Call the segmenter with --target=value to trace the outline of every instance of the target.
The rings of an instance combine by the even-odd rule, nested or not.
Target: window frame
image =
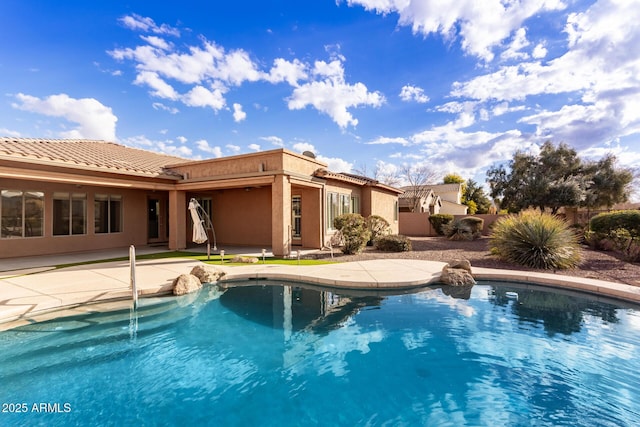
[[[45,201],[45,193],[41,191],[27,190],[2,189],[0,192],[0,239],[35,238],[44,237]],[[5,215],[5,209],[10,209],[5,206],[6,193],[17,193],[12,197],[20,197],[19,205],[19,218],[20,224],[12,227],[20,229],[20,235],[14,235],[6,234],[3,230],[9,226],[5,225],[6,222],[14,222],[7,219],[8,215]],[[39,208],[34,209],[34,215],[29,215],[30,211],[29,207],[31,201],[35,201],[39,202]],[[32,217],[39,223],[35,228],[30,226]],[[34,229],[39,230],[39,234],[34,234],[28,231]]]

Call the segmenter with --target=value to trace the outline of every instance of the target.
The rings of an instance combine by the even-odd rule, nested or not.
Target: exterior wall
[[[235,176],[258,175],[263,174],[267,175],[285,171],[291,171],[306,176],[311,176],[314,171],[327,165],[309,157],[296,154],[283,149],[261,152],[194,162],[171,166],[171,170],[184,176],[186,180],[196,180],[222,178],[229,178]]]
[[[367,187],[367,191],[370,195],[369,209],[364,216],[377,215],[386,219],[390,225],[392,234],[399,234],[398,199],[397,194],[379,190],[374,187]]]
[[[127,247],[131,245],[147,245],[147,197],[156,194],[145,190],[132,190],[120,188],[98,187],[82,185],[1,179],[0,184],[0,189],[44,192],[44,237],[14,238],[0,238],[0,259],[4,258],[50,254],[80,252],[91,250],[96,250]],[[57,236],[53,235],[53,192],[81,193],[86,194],[86,234]],[[118,233],[95,233],[94,216],[94,198],[95,194],[121,195],[123,210],[123,231]],[[166,192],[161,193],[166,196]]]
[[[171,190],[169,193],[169,248],[173,250],[179,250],[187,247],[187,239],[186,230],[184,226],[185,222],[187,206],[186,193],[181,191]]]
[[[271,227],[272,221],[271,188],[252,188],[248,191],[241,189],[231,189],[217,190],[210,193],[212,200],[212,213],[211,218],[215,232],[218,246],[225,245],[254,245],[271,247]],[[191,242],[191,234],[186,237]]]
[[[443,200],[442,205],[439,211],[440,214],[464,215],[466,215],[468,208],[466,205],[458,204],[453,203],[445,200]]]
[[[435,236],[437,234],[429,222],[429,213],[400,212],[399,217],[399,234],[407,236],[418,237]]]
[[[384,217],[390,224],[394,233],[398,233],[397,195],[394,191],[369,185],[358,179],[324,179],[314,176],[316,170],[326,168],[326,164],[306,156],[280,149],[271,151],[167,166],[174,172],[183,175],[185,179],[140,176],[86,170],[81,167],[45,166],[21,162],[9,162],[3,171],[4,176],[14,176],[16,171],[29,171],[25,180],[0,178],[0,189],[44,192],[44,237],[0,239],[0,258],[84,251],[146,245],[151,242],[168,243],[170,249],[179,250],[191,245],[192,224],[187,208],[190,197],[210,197],[212,202],[212,220],[218,246],[231,245],[247,245],[271,248],[276,255],[287,255],[293,243],[291,234],[292,216],[291,196],[300,195],[302,202],[302,228],[301,239],[295,243],[307,248],[321,248],[332,234],[327,219],[327,192],[333,192],[359,198],[359,212],[365,217],[374,214]],[[87,233],[82,235],[53,236],[53,192],[86,193],[86,212]],[[108,234],[95,234],[94,209],[94,194],[122,195],[123,223],[121,232]],[[158,238],[149,239],[149,199],[160,200],[161,224]]]
[[[324,245],[322,240],[323,232],[323,228],[324,205],[322,201],[322,193],[321,189],[298,186],[293,186],[291,192],[292,196],[301,196],[302,212],[302,225],[301,240],[291,242],[295,245],[298,244],[303,247],[308,248],[320,248]]]
[[[415,237],[420,237],[437,236],[437,232],[434,230],[429,221],[429,215],[426,213],[416,213],[400,212],[400,222],[399,233],[405,235]],[[454,215],[454,219],[459,219],[471,216],[484,219],[482,235],[489,235],[491,232],[491,225],[501,216],[494,214],[480,214],[476,215]]]
[[[290,255],[290,249],[292,244],[291,227],[291,214],[292,210],[291,197],[291,185],[289,176],[281,175],[276,175],[276,179],[272,186],[271,207],[272,214],[271,229],[271,246],[273,254],[277,256],[285,256]]]

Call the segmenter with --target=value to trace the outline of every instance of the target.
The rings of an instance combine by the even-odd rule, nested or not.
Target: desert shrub
[[[590,230],[595,233],[603,236],[609,234],[615,230],[623,229],[628,231],[631,237],[640,237],[640,210],[625,210],[623,211],[618,211],[601,213],[591,218],[589,225]]]
[[[484,225],[484,220],[481,218],[470,216],[471,217],[466,217],[461,219],[460,221],[464,224],[469,226],[474,234],[480,236],[482,233]]]
[[[626,261],[635,262],[640,260],[640,211],[634,210],[627,210],[623,211],[618,211],[602,213],[595,216],[589,221],[589,230],[585,234],[585,241],[593,248],[606,251],[615,251],[621,253],[623,257]]]
[[[444,235],[448,237],[451,240],[473,240],[481,237],[484,223],[483,219],[475,217],[466,217],[464,218],[455,220],[443,226]]]
[[[443,226],[453,221],[455,216],[448,214],[435,214],[429,216],[429,221],[432,226],[438,235],[444,235]]]
[[[512,215],[499,219],[495,224],[490,241],[490,251],[504,260],[529,267],[544,269],[561,269],[572,268],[578,265],[581,259],[581,251],[576,236],[565,221],[554,215],[526,211],[516,215]]]
[[[370,237],[370,233],[367,227],[365,219],[359,214],[343,214],[334,219],[333,225],[339,232],[342,238],[343,243],[342,252],[345,254],[356,254],[362,251]]]
[[[412,251],[412,245],[410,240],[408,237],[401,235],[384,235],[376,240],[375,245],[378,250],[392,252],[397,252]]]
[[[390,234],[390,225],[388,221],[384,218],[380,216],[376,215],[370,215],[366,220],[367,227],[370,233],[370,237],[367,243],[368,247],[374,245],[377,240],[382,236]]]

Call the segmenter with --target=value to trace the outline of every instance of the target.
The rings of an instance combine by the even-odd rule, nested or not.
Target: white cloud
[[[394,138],[380,136],[373,140],[366,143],[368,145],[377,145],[394,144],[398,144],[403,146],[407,146],[411,144],[406,138],[400,137],[392,137]]]
[[[257,144],[249,144],[248,147],[250,150],[257,151],[261,151],[261,146]]]
[[[535,129],[534,138],[550,138],[568,143],[578,148],[602,145],[622,136],[640,133],[640,105],[637,78],[640,72],[640,29],[636,24],[640,19],[640,9],[626,2],[607,0],[600,0],[582,13],[569,15],[565,29],[567,36],[567,49],[565,53],[545,63],[534,61],[501,67],[497,71],[476,77],[468,81],[454,84],[451,96],[474,99],[479,103],[507,102],[539,96],[555,97],[550,105],[559,105],[558,109],[545,108],[520,119],[520,123],[532,125]],[[546,54],[546,48],[539,46],[532,56],[536,58]]]
[[[165,50],[169,50],[172,46],[168,42],[161,38],[156,36],[140,36],[142,40],[146,41],[148,44],[159,49]]]
[[[156,110],[160,110],[169,112],[171,114],[176,114],[180,111],[176,108],[167,106],[159,102],[153,102],[152,107]]]
[[[234,120],[236,123],[240,122],[246,119],[246,114],[242,109],[242,105],[234,102],[233,106],[233,110],[234,110],[233,114]]]
[[[402,100],[407,102],[414,101],[420,103],[427,103],[429,100],[429,96],[425,95],[423,89],[415,86],[409,85],[405,85],[401,90],[400,95],[399,95]]]
[[[330,171],[339,173],[341,172],[348,173],[352,172],[353,167],[353,163],[347,161],[340,158],[332,157],[326,157],[321,155],[317,155],[316,159],[327,164]]]
[[[93,98],[74,99],[65,94],[52,95],[42,99],[20,93],[15,96],[18,102],[12,104],[13,108],[54,117],[60,117],[70,122],[77,124],[77,127],[67,131],[60,132],[60,136],[64,138],[81,139],[94,139],[110,141],[116,141],[116,123],[118,119],[113,113],[111,109]]]
[[[241,151],[241,147],[236,145],[231,144],[227,144],[226,146],[225,144],[225,148],[232,153],[235,154],[239,153]]]
[[[183,144],[187,142],[189,140],[186,137],[182,136],[178,136],[176,139],[181,143]]]
[[[534,59],[540,59],[545,58],[548,52],[546,48],[543,43],[539,43],[541,44],[536,45],[531,54]]]
[[[216,146],[210,146],[208,142],[204,139],[202,139],[195,142],[196,147],[201,151],[202,151],[209,154],[213,154],[213,156],[217,158],[222,157],[222,151],[220,147]]]
[[[429,0],[346,0],[349,5],[361,5],[367,10],[382,14],[399,14],[398,24],[411,27],[413,32],[425,35],[439,34],[447,40],[460,38],[463,50],[486,61],[491,61],[494,56],[493,49],[514,32],[520,28],[525,20],[546,11],[563,10],[566,6],[562,0],[522,0],[518,1],[488,0],[480,2],[476,0],[460,0],[452,2]]]
[[[119,48],[106,52],[117,61],[130,61],[134,63],[137,75],[134,83],[150,87],[152,96],[180,101],[189,106],[208,106],[218,111],[226,105],[225,94],[232,88],[247,83],[262,81],[278,84],[285,82],[295,89],[287,99],[288,108],[293,110],[302,109],[310,106],[327,115],[342,128],[357,125],[358,121],[348,110],[353,107],[369,106],[379,107],[386,101],[380,92],[372,92],[361,82],[351,84],[345,81],[343,64],[346,58],[338,53],[339,47],[326,48],[330,52],[331,62],[315,61],[312,66],[297,59],[289,61],[282,58],[276,58],[269,72],[261,70],[259,63],[253,60],[248,52],[242,49],[228,51],[201,36],[199,46],[187,46],[185,51],[179,51],[175,46],[156,36],[144,36],[140,39],[147,44],[129,48]],[[128,15],[120,20],[126,27],[135,30],[165,34],[162,30],[170,27],[157,26],[151,19],[135,15]],[[181,95],[172,87],[171,81],[192,87],[185,95]],[[234,112],[234,120],[241,121],[243,113]]]
[[[526,108],[526,106],[522,105],[511,107],[508,102],[502,102],[497,104],[492,108],[491,112],[493,116],[500,116],[508,113],[520,111],[524,111]]]
[[[305,142],[300,142],[293,144],[292,149],[297,152],[302,153],[305,151],[316,152],[316,150],[315,146],[309,143]]]
[[[146,71],[141,71],[136,77],[134,83],[138,85],[148,85],[153,91],[151,92],[153,96],[173,100],[179,99],[179,95],[172,86],[167,83],[154,72]]]
[[[271,144],[275,146],[282,147],[284,146],[284,141],[280,138],[276,136],[269,136],[265,137],[260,137],[261,140],[267,141],[271,143]]]
[[[225,107],[225,98],[220,90],[214,90],[212,91],[202,86],[197,85],[181,98],[185,105],[195,107],[210,107],[216,111],[217,111]]]
[[[12,137],[19,137],[21,136],[20,132],[7,129],[8,128],[0,128],[0,135]]]
[[[176,146],[171,140],[163,141],[150,140],[145,135],[139,135],[122,139],[119,141],[124,145],[136,148],[141,148],[146,150],[150,150],[174,156],[185,158],[191,158],[193,155],[192,149],[185,145]]]
[[[179,36],[180,34],[179,30],[164,24],[160,26],[156,25],[153,19],[135,14],[122,16],[119,20],[125,27],[135,31],[150,32],[158,34],[163,34],[175,36]]]
[[[310,105],[331,117],[333,121],[343,128],[350,126],[356,126],[358,122],[347,109],[351,107],[364,106],[380,107],[386,100],[380,92],[369,92],[367,88],[363,83],[349,84],[344,81],[344,70],[340,61],[333,61],[329,63],[322,61],[316,61],[314,68],[314,74],[319,80],[303,84],[295,88],[288,100],[288,108],[294,110],[303,109]]]
[[[298,81],[307,79],[308,77],[306,64],[303,63],[297,59],[290,61],[280,58],[274,60],[273,66],[266,77],[266,80],[273,83],[285,82],[294,87],[298,86]]]
[[[527,39],[526,34],[526,28],[519,28],[515,33],[513,39],[506,49],[502,52],[500,56],[502,60],[520,60],[529,58],[529,54],[522,50],[530,45],[530,43]]]

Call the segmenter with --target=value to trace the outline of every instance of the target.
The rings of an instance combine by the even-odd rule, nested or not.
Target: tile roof
[[[367,185],[380,188],[398,193],[403,193],[403,190],[381,183],[374,179],[359,175],[344,173],[335,173],[322,168],[315,171],[314,176],[326,179],[332,179],[344,182],[348,182],[363,186]]]
[[[23,161],[31,161],[58,166],[112,172],[129,175],[160,177],[168,177],[174,174],[164,168],[168,165],[173,165],[190,161],[190,160],[139,149],[127,147],[116,143],[94,140],[64,140],[0,137],[0,159],[5,159]]]

